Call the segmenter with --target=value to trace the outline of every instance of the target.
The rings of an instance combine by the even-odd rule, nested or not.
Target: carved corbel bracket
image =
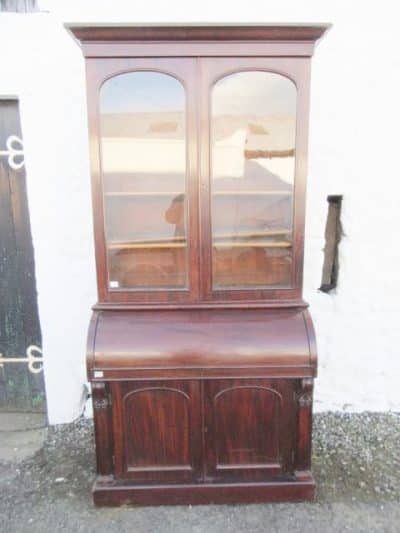
[[[303,378],[301,381],[301,390],[299,395],[298,402],[300,407],[309,407],[312,405],[313,397],[313,382],[314,382],[313,378]]]
[[[111,394],[109,390],[109,385],[105,382],[96,381],[91,383],[95,428],[95,434],[97,450],[97,472],[103,481],[110,482],[114,467],[113,460],[113,456],[112,431],[111,427],[112,423],[111,416]]]
[[[310,476],[311,456],[311,442],[312,420],[313,379],[313,378],[308,377],[302,379],[300,383],[300,390],[298,394],[298,442],[296,464],[297,475],[302,476]]]
[[[96,411],[106,409],[110,406],[110,403],[106,387],[104,382],[93,382],[92,385],[92,389],[93,409]]]

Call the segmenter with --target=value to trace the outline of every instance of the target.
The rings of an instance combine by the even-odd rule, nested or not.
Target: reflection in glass
[[[185,124],[185,92],[180,82],[169,75],[153,72],[133,72],[116,76],[105,82],[100,93],[101,151],[105,214],[105,229],[108,261],[109,289],[182,288],[187,287],[185,178],[186,170]]]
[[[223,78],[214,86],[212,94],[211,149],[212,244],[213,288],[248,288],[291,285],[292,244],[293,193],[295,165],[296,88],[290,80],[275,73],[255,71],[237,73]]]

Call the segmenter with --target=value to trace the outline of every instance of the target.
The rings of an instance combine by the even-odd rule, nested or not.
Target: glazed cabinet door
[[[166,382],[121,382],[112,384],[114,448],[115,458],[115,473],[117,478],[127,478],[141,482],[174,481],[178,482],[196,480],[199,476],[201,457],[201,432],[199,382],[182,380]]]
[[[145,303],[158,302],[188,302],[198,298],[198,231],[196,104],[195,60],[189,58],[94,58],[87,61],[89,121],[92,150],[91,159],[98,284],[100,301]]]
[[[286,475],[292,473],[296,427],[296,405],[294,397],[295,391],[293,381],[287,380],[259,379],[237,379],[233,380],[213,380],[205,383],[205,407],[206,481],[231,481],[240,480],[263,481],[273,477]]]
[[[306,113],[308,89],[306,57],[304,61],[294,58],[255,58],[241,57],[221,58],[201,58],[200,92],[201,96],[201,127],[200,157],[202,246],[203,288],[204,299],[214,301],[274,299],[300,298],[303,230],[306,141]]]

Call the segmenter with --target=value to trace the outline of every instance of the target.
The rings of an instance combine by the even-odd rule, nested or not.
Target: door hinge
[[[0,157],[4,156],[7,157],[8,163],[10,167],[14,170],[18,170],[22,168],[25,164],[24,157],[24,147],[22,139],[16,135],[12,134],[14,135],[9,135],[6,141],[6,150],[0,150]],[[18,162],[18,156],[20,159]]]
[[[33,345],[29,345],[26,350],[26,357],[19,357],[15,356],[9,357],[5,357],[0,352],[0,369],[7,363],[27,363],[29,371],[34,374],[37,374],[43,371],[43,362],[42,351],[40,347]]]

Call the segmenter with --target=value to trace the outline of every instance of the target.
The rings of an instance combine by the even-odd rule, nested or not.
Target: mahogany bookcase
[[[88,375],[92,385],[98,473],[93,491],[96,505],[249,502],[313,499],[316,486],[311,471],[312,395],[317,359],[313,326],[302,291],[310,64],[315,43],[326,31],[327,25],[69,26],[85,55],[98,295],[89,330],[87,352]]]

